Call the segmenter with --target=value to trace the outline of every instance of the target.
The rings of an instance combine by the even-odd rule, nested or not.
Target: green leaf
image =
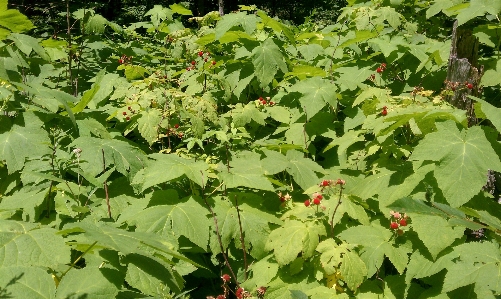
[[[179,274],[171,269],[171,265],[167,264],[158,258],[145,256],[136,254],[129,254],[122,262],[127,264],[127,273],[125,279],[129,285],[139,290],[146,295],[155,296],[160,296],[164,297],[171,290],[179,294],[183,287],[183,280]]]
[[[250,35],[254,32],[257,26],[257,17],[254,15],[249,15],[245,12],[238,12],[236,13],[228,14],[224,15],[220,21],[217,24],[215,28],[215,39],[219,40],[228,31],[235,26],[241,25],[246,33]]]
[[[440,252],[451,245],[456,239],[462,237],[464,234],[464,227],[451,227],[447,221],[447,220],[439,216],[433,216],[416,214],[410,213],[412,221],[412,227],[414,231],[416,231],[420,239],[424,244],[434,259],[435,259]]]
[[[230,161],[230,170],[225,169],[220,171],[218,175],[225,184],[227,188],[235,188],[241,186],[263,190],[274,191],[274,189],[270,182],[264,175],[264,170],[261,164],[260,155],[252,152],[242,152]]]
[[[78,104],[74,106],[71,110],[74,114],[76,114],[83,111],[89,102],[91,102],[100,89],[100,85],[103,80],[105,74],[105,70],[103,68],[96,76],[96,80],[94,84],[92,85],[91,89],[86,91],[83,95]]]
[[[163,235],[169,235],[172,231],[177,237],[184,236],[200,247],[205,250],[207,246],[209,238],[208,230],[211,223],[206,215],[210,213],[199,201],[192,197],[188,197],[179,201],[174,198],[163,198],[170,204],[166,205],[157,205],[146,209],[136,214],[128,223],[137,226],[137,231],[151,232]],[[166,192],[158,191],[153,194],[153,197],[160,196]]]
[[[50,144],[50,140],[46,131],[41,128],[43,124],[40,119],[33,114],[34,113],[27,112],[15,118],[13,123],[5,116],[0,116],[4,120],[1,131],[5,131],[0,136],[0,160],[4,160],[6,161],[9,174],[22,169],[25,163],[25,159],[31,157],[38,157],[51,154],[48,145]]]
[[[290,43],[294,45],[295,44],[295,40],[293,32],[284,24],[266,15],[267,14],[263,11],[259,10],[257,14],[261,19],[262,20],[264,25],[271,28],[276,32],[278,33],[282,33],[286,36]]]
[[[343,276],[343,279],[347,284],[350,289],[354,291],[358,288],[363,281],[364,278],[367,273],[367,269],[364,263],[361,259],[356,253],[348,251],[343,256],[340,270]]]
[[[241,104],[237,104],[234,109],[230,111],[227,115],[231,115],[233,118],[233,122],[236,127],[241,127],[249,123],[253,120],[257,123],[261,125],[265,125],[265,114],[257,109],[256,104],[252,101],[243,106]]]
[[[78,137],[70,146],[73,148],[77,148],[81,149],[80,158],[80,167],[86,172],[95,177],[103,171],[103,156],[102,149],[104,152],[106,167],[110,167],[115,166],[118,172],[130,178],[132,178],[139,170],[143,168],[143,163],[145,163],[146,157],[141,150],[124,141],[113,139],[102,139],[91,137]]]
[[[319,182],[317,175],[314,173],[324,173],[323,168],[316,163],[310,159],[304,158],[304,154],[298,151],[294,150],[290,150],[286,152],[286,157],[289,162],[289,164],[285,170],[292,176],[294,180],[301,188],[305,190],[312,186],[317,185]]]
[[[277,73],[278,69],[285,73],[287,72],[287,66],[284,60],[283,54],[278,46],[274,42],[272,38],[267,38],[261,45],[254,48],[252,52],[252,62],[254,66],[255,70],[254,71],[256,76],[260,83],[260,87],[264,87],[271,83]]]
[[[46,193],[45,189],[41,191],[42,190],[27,191],[27,189],[22,189],[11,196],[7,196],[3,197],[0,203],[0,210],[22,210],[25,220],[29,222],[34,222],[38,220],[42,211],[40,207],[44,201]]]
[[[30,30],[34,27],[32,22],[24,15],[17,10],[12,9],[8,9],[6,4],[5,7],[0,7],[0,40],[4,40],[10,32],[8,31],[17,32],[21,32]],[[6,28],[7,30],[3,29]]]
[[[126,65],[125,68],[125,77],[130,81],[140,79],[144,79],[149,73],[147,69],[141,66],[137,65]]]
[[[326,235],[325,227],[311,222],[305,223],[294,220],[287,220],[282,227],[273,230],[269,236],[266,246],[267,250],[274,250],[274,254],[278,264],[282,266],[290,263],[295,260],[298,254],[302,252],[302,257],[306,259],[312,256],[319,242],[319,235]]]
[[[169,7],[173,12],[178,14],[187,16],[188,15],[192,15],[194,14],[190,10],[179,4],[176,3],[169,6]]]
[[[13,266],[9,267],[0,267],[0,288],[2,295],[2,297],[7,298],[53,299],[56,289],[54,281],[50,274],[42,268],[23,266]]]
[[[35,225],[11,220],[0,220],[0,268],[12,266],[36,266],[54,268],[70,262],[70,248],[66,246],[63,238],[57,235],[55,229]]]
[[[146,16],[151,16],[150,18],[152,23],[155,28],[157,28],[163,20],[172,20],[173,11],[171,9],[165,8],[160,5],[154,5],[154,7],[148,11],[145,15]]]
[[[88,18],[85,24],[84,31],[87,34],[100,34],[104,33],[105,29],[105,27],[108,23],[108,21],[102,16],[98,14],[94,14]]]
[[[203,187],[204,181],[207,177],[206,172],[208,165],[202,161],[196,161],[179,157],[179,156],[172,154],[168,155],[158,154],[151,154],[145,162],[145,168],[139,171],[133,180],[133,184],[140,185],[140,190],[143,191],[152,186],[173,180],[185,174],[190,180]]]
[[[39,43],[37,39],[33,37],[27,35],[16,33],[12,33],[9,37],[9,39],[13,40],[15,44],[25,55],[30,56],[31,52],[33,51],[40,56],[43,60],[49,61],[50,59],[45,50]],[[1,19],[1,14],[0,17]]]
[[[501,10],[501,2],[494,0],[471,0],[470,5],[465,8],[460,10],[458,16],[457,14],[458,26],[459,26],[477,17],[482,16],[488,13],[492,15],[497,15]]]
[[[501,293],[501,258],[499,244],[488,242],[472,242],[457,246],[453,249],[458,258],[453,265],[448,270],[444,280],[443,288],[443,292],[448,292],[463,286],[471,284],[476,284],[474,289],[477,294],[478,298],[495,298],[495,294]]]
[[[317,44],[309,44],[307,45],[302,45],[298,47],[298,51],[299,51],[306,61],[310,61],[314,60],[317,56],[324,54],[324,49],[321,45]]]
[[[95,268],[87,267],[83,269],[71,269],[61,280],[57,289],[56,295],[55,299],[63,299],[75,297],[78,298],[91,298],[102,299],[113,298],[118,294],[119,288],[123,282],[123,275],[116,270],[105,268]]]
[[[322,109],[326,104],[330,104],[332,107],[336,107],[337,101],[336,86],[328,80],[322,79],[318,77],[314,77],[299,82],[290,89],[293,91],[300,92],[303,96],[299,98],[302,107],[306,113],[309,119],[310,119]]]
[[[498,156],[492,146],[481,127],[473,127],[460,132],[453,121],[448,121],[443,123],[437,123],[437,132],[427,134],[423,140],[417,145],[410,159],[422,161],[427,160],[437,161],[438,163],[435,173],[438,185],[441,189],[448,202],[454,207],[460,206],[467,202],[480,191],[485,182],[485,176],[489,168],[497,171],[501,170],[501,163]]]
[[[473,99],[476,101],[480,104],[480,109],[491,122],[498,131],[501,132],[501,119],[499,116],[501,113],[501,108],[497,108],[489,103],[479,98],[472,96],[469,97]]]
[[[150,146],[156,141],[158,140],[158,134],[157,130],[162,118],[161,112],[157,109],[147,109],[140,113],[140,118],[137,120],[139,132],[143,138],[147,141]]]

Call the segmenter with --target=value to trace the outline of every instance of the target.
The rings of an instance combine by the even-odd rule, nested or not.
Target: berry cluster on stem
[[[394,211],[390,211],[390,229],[396,231],[400,236],[403,232],[400,228],[400,227],[404,227],[408,225],[407,220],[408,222],[408,217],[406,213],[402,214],[399,212]]]

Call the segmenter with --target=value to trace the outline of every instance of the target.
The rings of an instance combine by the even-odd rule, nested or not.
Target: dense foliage
[[[484,0],[460,1],[351,1],[334,25],[324,26],[309,21],[295,28],[248,5],[220,18],[217,12],[189,19],[199,28],[187,29],[180,19],[193,13],[182,5],[156,6],[145,14],[148,20],[122,27],[87,8],[69,12],[65,31],[39,39],[26,34],[34,25],[17,10],[8,9],[6,0],[0,2],[0,297],[25,298],[419,298],[496,298],[501,292],[500,215],[497,186],[485,187],[488,170],[501,171],[500,146],[501,25],[499,21],[501,2]],[[473,82],[445,82],[453,19],[462,27],[470,27],[480,42],[479,63],[486,66],[481,86]],[[469,127],[465,111],[451,106],[447,100],[456,92],[468,93],[475,102],[476,125]]]

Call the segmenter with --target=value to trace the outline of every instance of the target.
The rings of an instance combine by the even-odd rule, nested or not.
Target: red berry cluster
[[[281,202],[283,203],[292,199],[292,196],[288,193],[284,195],[280,192],[279,191],[278,195]]]
[[[240,287],[240,288],[237,289],[235,293],[236,297],[239,299],[245,298],[249,297],[249,293],[244,290],[244,289]]]
[[[335,180],[324,180],[318,185],[323,188],[322,189],[322,191],[325,187],[329,187],[331,186],[336,187],[334,186],[338,185],[342,186],[346,184],[345,180],[339,179]]]
[[[120,64],[124,64],[131,63],[133,56],[128,56],[124,54],[121,56],[122,57],[118,59],[118,63]]]
[[[273,106],[276,104],[272,101],[270,101],[270,97],[263,98],[262,96],[258,98],[258,100],[261,105],[266,105]]]
[[[308,207],[313,203],[315,205],[320,205],[322,198],[323,200],[323,195],[320,193],[317,192],[313,194],[311,199],[306,200],[304,203],[305,206]]]
[[[130,116],[128,116],[128,114],[125,110],[123,113],[122,111],[122,114],[125,118],[128,122],[130,120]],[[132,109],[131,105],[130,107],[129,105],[127,109],[130,111],[130,112],[132,115],[136,113],[136,111]]]
[[[395,230],[397,230],[397,232],[400,236],[403,232],[399,227],[403,227],[407,226],[407,221],[408,217],[404,212],[403,216],[401,213],[394,211],[390,211],[391,218],[390,229]]]
[[[381,114],[382,116],[386,116],[388,112],[387,110],[387,106],[384,106],[382,109]]]
[[[179,138],[183,138],[184,135],[183,132],[178,132],[179,124],[175,124],[172,128],[167,129],[166,133],[166,136],[173,135],[178,137]]]
[[[204,62],[208,62],[208,61],[210,58],[210,52],[198,51],[197,54],[198,57],[202,58]],[[186,70],[189,71],[195,69],[196,65],[196,61],[194,60],[187,66]],[[216,61],[214,60],[211,61],[211,66],[212,66],[216,65]]]
[[[380,65],[376,70],[376,72],[380,74],[385,71],[386,67],[386,63],[381,63]]]
[[[473,89],[474,85],[471,83],[466,81],[462,84],[459,82],[454,82],[446,80],[444,82],[446,86],[446,89],[453,90],[451,91],[456,91],[457,89],[466,88],[470,90]]]

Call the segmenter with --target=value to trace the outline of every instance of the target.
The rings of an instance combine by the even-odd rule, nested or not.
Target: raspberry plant
[[[499,96],[501,81],[499,2],[474,0],[457,6],[455,1],[374,2],[349,1],[336,23],[325,27],[310,23],[295,27],[244,5],[239,11],[220,17],[214,12],[198,18],[181,5],[157,6],[146,13],[150,20],[122,28],[90,10],[79,10],[68,15],[68,31],[58,36],[31,36],[26,33],[33,27],[27,18],[0,1],[0,294],[16,298],[71,298],[78,296],[90,298],[386,298],[496,298],[501,293],[499,236],[501,229],[498,188],[486,179],[501,169],[499,137],[501,130]],[[482,50],[477,61],[486,67],[480,85],[446,80],[449,55],[451,23],[455,18],[461,27],[470,27]],[[446,100],[457,92],[465,93],[474,103],[475,121]],[[198,28],[185,28],[182,20],[193,22]]]

